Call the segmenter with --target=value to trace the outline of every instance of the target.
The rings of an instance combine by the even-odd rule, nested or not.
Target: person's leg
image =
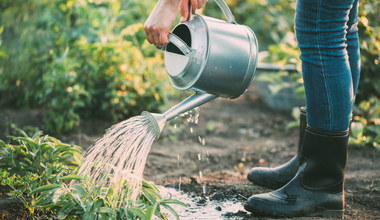
[[[351,20],[350,16],[355,18],[354,11],[355,0],[298,0],[296,12],[296,34],[301,53],[302,67],[306,96],[308,126],[305,131],[300,157],[300,165],[296,176],[285,186],[273,192],[256,195],[250,197],[244,207],[249,211],[269,216],[311,216],[316,215],[342,217],[344,209],[344,179],[347,155],[348,130],[356,89],[354,85],[358,80],[358,73],[351,72],[351,67],[355,68],[358,59],[354,38],[347,39],[347,34],[352,30],[348,26]],[[352,52],[353,58],[349,58]]]
[[[301,148],[301,144],[303,139],[303,135],[306,125],[306,109],[301,109],[300,126],[300,133],[299,144],[297,153],[291,160],[284,164],[277,167],[271,168],[259,167],[255,167],[249,172],[247,176],[248,180],[252,182],[257,185],[263,186],[272,189],[277,189],[283,186],[293,178],[297,172],[299,164],[299,153]],[[346,39],[347,46],[348,58],[351,74],[353,89],[353,95],[355,98],[358,85],[360,73],[360,58],[357,22],[359,21],[358,16],[358,6],[359,1],[355,0],[350,11],[349,15],[349,19],[347,23],[348,28],[347,29]]]
[[[349,15],[349,20],[347,24],[348,26],[346,38],[347,38],[347,50],[349,58],[349,62],[351,71],[353,85],[353,89],[354,97],[356,96],[360,75],[360,51],[359,44],[358,29],[357,25],[359,21],[358,14],[359,0],[355,0]]]
[[[301,0],[298,4],[298,8],[296,14],[296,34],[299,47],[301,51],[300,57],[302,61],[302,70],[306,97],[307,115],[307,124],[312,127],[328,131],[341,131],[345,130],[349,127],[354,99],[354,89],[350,63],[357,59],[357,57],[352,57],[350,62],[348,50],[353,53],[354,49],[347,50],[347,35],[349,16],[354,0],[317,0],[305,1]],[[351,46],[353,49],[353,42]]]

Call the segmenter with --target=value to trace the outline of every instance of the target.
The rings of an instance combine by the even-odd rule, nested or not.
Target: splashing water
[[[113,191],[114,205],[119,207],[122,206],[124,201],[135,201],[141,189],[142,177],[148,154],[155,138],[155,131],[152,122],[144,116],[136,116],[110,127],[102,138],[96,141],[85,158],[85,162],[81,167],[79,171],[79,175],[86,176],[93,180],[95,185],[101,188],[105,188],[112,187]],[[127,183],[127,190],[124,184],[125,180]]]

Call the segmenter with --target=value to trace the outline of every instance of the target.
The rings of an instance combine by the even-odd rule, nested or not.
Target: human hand
[[[193,14],[196,11],[194,10],[201,9],[207,2],[207,0],[182,0],[180,4],[180,8],[181,16],[180,21],[183,22],[188,20],[189,16],[189,1],[191,1],[192,9]]]
[[[179,4],[180,6],[181,18],[181,22],[186,21],[189,15],[189,1],[191,1],[193,11],[201,8],[206,4],[207,0],[159,0],[151,13],[146,21],[144,25],[145,34],[147,39],[149,43],[159,46],[161,46],[164,44],[168,44],[168,36],[171,27],[177,15],[178,9]]]

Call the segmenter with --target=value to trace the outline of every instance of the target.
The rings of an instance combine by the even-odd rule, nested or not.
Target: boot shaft
[[[301,180],[305,187],[316,190],[321,189],[327,190],[331,193],[335,193],[342,192],[343,189],[345,172],[347,161],[347,155],[348,131],[338,132],[327,132],[315,129],[307,126],[305,130],[303,145],[301,153],[301,165],[306,163],[304,172]]]

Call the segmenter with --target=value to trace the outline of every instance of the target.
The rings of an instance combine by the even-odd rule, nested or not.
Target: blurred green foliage
[[[251,28],[255,33],[258,39],[260,51],[267,50],[268,46],[271,45],[280,43],[288,34],[293,32],[294,16],[294,12],[296,4],[296,1],[282,0],[248,0],[244,1],[232,0],[225,0],[232,12],[238,24],[243,24]],[[204,14],[212,17],[223,18],[223,15],[221,11],[214,2],[210,1],[208,2],[204,10]]]
[[[380,150],[380,99],[372,97],[368,100],[363,101],[359,102],[354,110],[354,116],[352,120],[351,127],[351,134],[349,142],[353,145],[362,146],[372,146],[379,150]]]
[[[16,1],[0,1],[1,18],[0,25],[1,40],[0,49],[0,105],[16,108],[41,108],[44,118],[44,130],[55,134],[69,131],[78,126],[81,118],[98,117],[115,120],[121,120],[133,115],[140,114],[143,110],[156,111],[164,101],[171,87],[167,80],[163,80],[166,76],[162,63],[162,55],[153,46],[146,44],[143,23],[154,3],[153,1],[146,2],[111,0],[60,0],[56,1],[42,0]]]
[[[360,0],[359,15],[360,21],[358,25],[359,27],[360,50],[361,54],[361,76],[358,93],[358,101],[369,100],[371,96],[380,97],[380,74],[378,74],[380,71],[380,2],[376,0]]]

